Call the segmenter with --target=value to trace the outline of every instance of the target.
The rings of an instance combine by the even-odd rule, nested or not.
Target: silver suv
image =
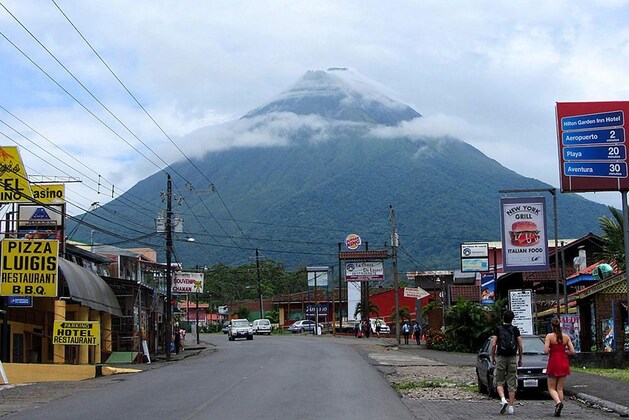
[[[228,336],[229,341],[233,341],[237,338],[245,338],[248,340],[253,340],[253,330],[249,323],[248,319],[234,319],[229,321]]]

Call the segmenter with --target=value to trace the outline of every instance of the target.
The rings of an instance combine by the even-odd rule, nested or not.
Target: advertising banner
[[[345,264],[345,277],[347,282],[360,281],[384,281],[384,271],[383,262],[352,262]]]
[[[576,352],[581,352],[580,341],[580,334],[581,330],[580,323],[580,315],[564,314],[560,314],[560,318],[562,333],[568,335],[571,339]]]
[[[629,111],[629,102],[577,102],[556,104],[556,112],[560,169],[561,192],[579,192],[620,191],[629,189],[625,117]]]
[[[53,345],[98,345],[100,341],[100,323],[97,321],[54,321],[53,334],[52,339]]]
[[[504,272],[545,271],[549,270],[548,245],[546,230],[546,209],[544,197],[530,197],[528,198],[504,198],[500,199],[503,260]]]
[[[204,274],[196,272],[175,272],[172,283],[172,292],[181,294],[188,293],[203,293]]]
[[[59,242],[55,240],[4,239],[1,244],[2,256],[0,269],[1,273],[0,296],[24,296],[57,297],[57,275]]]
[[[493,304],[495,301],[495,281],[493,275],[486,275],[481,278],[481,291],[480,304]]]

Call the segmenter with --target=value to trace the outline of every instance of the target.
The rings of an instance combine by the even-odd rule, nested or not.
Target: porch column
[[[89,364],[89,346],[85,345],[81,345],[77,347],[79,347],[79,351],[78,364]],[[87,307],[81,306],[78,312],[78,321],[89,321],[89,315],[90,309]]]
[[[101,364],[101,337],[99,337],[95,346],[89,346],[93,352],[94,356],[93,355],[93,360],[94,364]],[[95,310],[91,310],[89,315],[90,321],[95,321],[101,323],[100,312]]]
[[[108,354],[112,352],[112,321],[111,314],[104,312],[101,317],[101,338],[102,342],[101,346],[102,350]]]
[[[66,301],[62,300],[55,300],[54,305],[54,321],[65,321],[66,317]],[[54,364],[65,364],[65,345],[53,345],[53,354],[54,352],[53,361]]]

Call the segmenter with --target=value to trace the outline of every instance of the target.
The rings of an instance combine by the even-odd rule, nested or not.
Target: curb
[[[588,404],[600,406],[609,410],[617,413],[621,417],[629,417],[629,407],[624,406],[610,401],[606,400],[584,393],[575,393],[567,390],[563,390],[565,394],[575,397],[577,399],[582,400]]]

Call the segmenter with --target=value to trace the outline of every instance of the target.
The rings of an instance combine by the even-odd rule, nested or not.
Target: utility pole
[[[391,239],[392,251],[393,273],[393,281],[395,298],[396,330],[396,340],[399,346],[400,342],[400,335],[399,292],[397,264],[397,259],[398,237],[396,230],[395,221],[395,213],[392,205],[390,205],[390,219],[392,228]]]
[[[166,294],[167,298],[166,313],[166,360],[170,362],[171,356],[170,346],[172,338],[172,309],[171,305],[172,295],[172,282],[171,263],[172,241],[172,184],[170,175],[168,173],[167,178],[167,206],[165,226],[166,234]]]
[[[259,251],[257,247],[256,250],[256,258],[257,278],[258,286],[259,304],[260,318],[264,318],[265,316],[263,306],[263,298],[261,284],[260,268],[259,259]]]
[[[340,333],[342,330],[342,280],[341,257],[340,258],[341,252],[341,247],[342,245],[339,241],[338,245],[339,267],[339,286],[338,290],[339,312],[339,326],[338,328]],[[348,320],[349,318],[349,313],[348,315]]]

